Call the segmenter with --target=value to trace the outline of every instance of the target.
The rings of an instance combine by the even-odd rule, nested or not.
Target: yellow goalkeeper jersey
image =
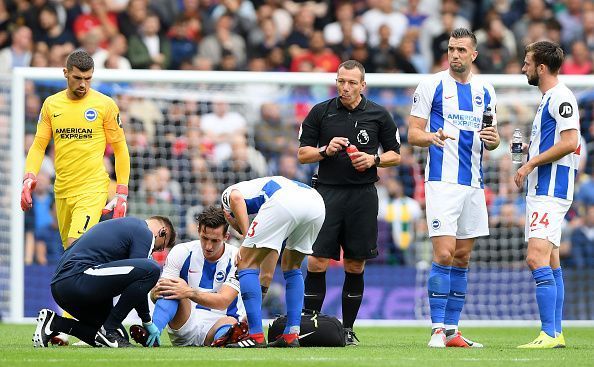
[[[118,108],[115,102],[109,97],[90,88],[87,95],[79,100],[72,100],[68,98],[65,90],[50,96],[44,101],[39,118],[36,135],[42,138],[50,139],[53,135],[55,150],[55,163],[56,177],[54,188],[55,198],[64,198],[94,192],[107,192],[110,181],[104,165],[104,155],[107,143],[115,143],[125,139]]]

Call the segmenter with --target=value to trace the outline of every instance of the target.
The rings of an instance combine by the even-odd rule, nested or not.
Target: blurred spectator
[[[171,69],[179,69],[182,63],[191,61],[197,53],[198,47],[197,48],[198,42],[201,36],[201,22],[197,19],[190,19],[178,18],[168,32],[167,35],[171,43],[171,52],[175,57],[172,58]]]
[[[211,13],[211,17],[215,21],[224,14],[228,15],[232,18],[233,24],[232,31],[246,38],[250,30],[256,26],[256,14],[253,3],[248,0],[221,0],[218,5],[215,6]]]
[[[583,4],[582,0],[565,0],[564,3],[565,7],[555,15],[561,26],[561,42],[564,47],[565,48],[575,40],[582,39],[583,35],[582,14],[582,10]]]
[[[250,47],[248,53],[253,57],[259,57],[266,56],[270,51],[276,47],[282,47],[284,41],[280,34],[277,31],[276,26],[272,18],[264,18],[259,23],[259,27],[254,27],[249,36],[249,41]]]
[[[516,45],[513,33],[506,28],[500,18],[493,18],[486,23],[484,31],[479,30],[476,33],[478,43],[477,46],[478,56],[475,62],[482,73],[502,73],[510,60],[515,57]]]
[[[389,42],[391,46],[396,47],[400,44],[402,38],[407,30],[408,25],[408,21],[405,15],[393,9],[392,0],[377,0],[372,8],[363,14],[361,21],[368,33],[368,42],[369,46],[374,47],[378,45],[380,40],[379,29],[383,24],[390,26],[390,37]]]
[[[583,39],[586,43],[587,46],[590,53],[594,53],[594,11],[586,11],[582,16],[583,20],[584,34]]]
[[[526,202],[525,197],[522,193],[522,189],[519,189],[515,184],[513,180],[513,175],[507,176],[500,176],[503,177],[499,183],[499,189],[498,193],[490,207],[490,220],[492,224],[495,224],[502,220],[501,216],[502,216],[506,213],[502,213],[503,207],[510,204],[514,207],[515,219],[519,224],[524,224],[525,220],[521,213],[525,213]]]
[[[546,33],[543,37],[555,43],[562,45],[563,49],[566,50],[568,49],[567,45],[562,43],[562,26],[557,19],[551,18],[545,22],[546,28]]]
[[[12,34],[12,45],[1,50],[0,51],[0,73],[10,73],[14,67],[25,67],[30,65],[33,44],[32,39],[32,32],[27,26],[19,26]]]
[[[220,193],[214,181],[205,181],[193,190],[198,192],[193,195],[197,198],[195,205],[189,207],[185,215],[185,237],[182,233],[183,238],[187,240],[195,240],[199,239],[198,235],[198,231],[195,230],[197,224],[196,220],[196,216],[204,210],[208,206],[216,204],[220,199]]]
[[[0,49],[1,49],[9,45],[10,41],[10,34],[12,23],[12,19],[11,15],[8,10],[6,4],[8,0],[0,0]]]
[[[442,0],[441,13],[437,13],[432,15],[424,21],[420,29],[419,44],[421,49],[421,53],[425,59],[428,65],[432,65],[434,57],[432,53],[432,40],[445,32],[444,24],[442,21],[442,14],[448,13],[453,14],[452,29],[463,27],[471,29],[472,28],[469,22],[466,18],[459,14],[460,8],[458,0]],[[439,56],[435,58],[439,60]]]
[[[37,176],[38,180],[37,186],[33,196],[36,204],[33,209],[34,215],[35,246],[34,253],[35,262],[42,265],[46,265],[48,261],[48,251],[51,255],[51,261],[57,260],[55,255],[56,247],[61,250],[62,246],[56,221],[55,216],[52,212],[55,211],[50,176],[41,171]],[[27,259],[31,253],[26,249],[26,262],[32,259]]]
[[[118,33],[117,18],[116,14],[112,12],[108,12],[106,7],[105,0],[83,0],[82,5],[83,13],[81,14],[74,20],[73,29],[75,37],[81,42],[86,34],[93,29],[97,29],[101,47],[106,48],[108,44],[108,40]]]
[[[585,208],[585,214],[583,218],[583,225],[578,227],[573,230],[570,241],[571,243],[571,250],[567,265],[578,268],[594,267],[594,203],[589,203]]]
[[[293,27],[291,32],[287,37],[285,41],[288,48],[288,52],[293,58],[305,50],[309,48],[309,41],[315,30],[314,26],[315,20],[315,16],[312,10],[308,7],[302,7],[296,15],[295,14]]]
[[[294,141],[296,133],[295,129],[287,123],[284,123],[281,117],[281,112],[279,104],[269,102],[262,105],[260,109],[260,121],[256,123],[255,132],[255,148],[264,155],[267,161],[276,161],[287,149]]]
[[[454,28],[455,14],[448,12],[444,12],[441,17],[443,26],[443,29],[441,33],[436,35],[431,39],[432,65],[440,65],[447,62],[447,57],[448,47],[450,35]]]
[[[309,49],[294,57],[292,61],[290,71],[297,71],[302,70],[302,63],[311,63],[314,72],[336,72],[341,61],[335,53],[331,49],[327,48],[321,31],[314,31],[309,41]]]
[[[294,180],[304,183],[308,184],[311,180],[306,171],[305,172],[306,167],[298,163],[296,151],[286,151],[280,158],[278,161],[277,171],[272,174],[278,175]]]
[[[528,34],[530,25],[536,22],[541,22],[544,26],[544,22],[551,17],[551,14],[547,7],[545,0],[526,0],[526,13],[513,25],[512,30],[517,42],[517,53],[521,58],[524,53],[524,47],[528,44],[524,41]]]
[[[588,175],[584,175],[585,177],[579,184],[579,185],[576,189],[575,202],[582,205],[594,205],[594,178],[591,173]]]
[[[424,60],[421,55],[417,54],[415,50],[416,33],[412,31],[407,31],[396,51],[395,56],[395,68],[396,72],[409,73],[424,73],[428,72],[428,68],[425,64]]]
[[[592,66],[592,58],[588,48],[585,42],[581,40],[578,40],[573,42],[571,46],[571,50],[570,54],[566,57],[561,67],[560,72],[562,74],[584,75],[591,74],[593,69]]]
[[[414,248],[416,229],[422,227],[423,214],[420,204],[415,200],[410,197],[404,195],[403,186],[401,182],[393,178],[389,178],[385,183],[389,197],[389,202],[381,204],[378,214],[379,218],[390,224],[391,229],[392,241],[395,246],[397,257],[400,263],[410,266],[415,264]]]
[[[172,202],[173,197],[164,185],[163,181],[159,178],[156,171],[146,172],[142,178],[142,182],[141,187],[138,193],[130,196],[129,203],[128,216],[146,217],[153,215],[161,215],[169,217],[176,227],[179,225],[179,213],[176,207]]]
[[[169,40],[161,31],[160,21],[155,13],[148,13],[139,30],[139,34],[130,36],[128,50],[128,58],[133,68],[156,69],[168,69],[171,63],[172,54],[171,53],[171,45]]]
[[[515,126],[508,122],[503,120],[498,122],[498,130],[500,137],[500,142],[499,146],[495,149],[488,152],[489,159],[493,161],[498,161],[503,158],[510,155],[510,148],[511,140]]]
[[[246,52],[246,47],[244,39],[239,35],[232,31],[233,21],[229,15],[223,14],[219,18],[216,23],[216,28],[215,33],[207,36],[199,43],[199,56],[209,58],[214,65],[219,65],[223,57],[223,51],[226,50],[231,52],[236,56],[238,64],[242,66],[246,64],[247,57]]]
[[[228,159],[231,155],[231,143],[233,136],[239,135],[244,136],[247,131],[247,123],[244,117],[236,111],[229,111],[229,104],[219,96],[213,99],[212,108],[213,112],[203,115],[201,121],[200,127],[206,139],[207,139],[215,144],[213,159],[218,162]]]
[[[404,144],[401,147],[401,161],[400,165],[394,168],[396,172],[396,176],[402,186],[403,194],[406,196],[419,200],[424,196],[423,191],[422,183],[424,179],[421,168],[413,153],[412,145]]]
[[[38,42],[43,42],[50,47],[56,44],[70,43],[75,46],[76,40],[70,29],[65,29],[58,19],[58,15],[54,7],[46,4],[39,12],[39,24],[42,31],[38,38],[34,39]]]
[[[118,13],[117,18],[120,32],[128,39],[132,36],[137,34],[148,14],[148,0],[129,0],[125,12]]]
[[[352,41],[358,43],[365,43],[367,40],[367,35],[365,27],[356,20],[355,21],[353,4],[349,2],[342,2],[337,5],[335,13],[336,21],[325,26],[323,30],[324,40],[330,46],[342,43],[344,34],[343,33],[343,29],[345,25],[349,27],[351,33]]]
[[[95,63],[95,70],[104,69],[132,69],[129,60],[124,56],[127,52],[127,39],[119,33],[110,40],[107,50],[100,49],[93,54],[93,59]]]
[[[233,138],[231,158],[223,161],[218,161],[219,165],[217,172],[220,175],[217,181],[222,183],[223,187],[242,181],[249,180],[263,176],[266,172],[265,167],[261,167],[263,157],[255,156],[258,152],[249,147],[247,141],[243,135],[238,135]]]
[[[131,174],[130,178],[129,187],[130,191],[134,193],[137,192],[146,173],[147,173],[152,169],[154,162],[154,153],[144,128],[142,122],[134,118],[130,118],[126,124],[126,136],[130,157],[130,170]]]
[[[429,16],[419,9],[420,0],[408,0],[408,5],[404,13],[408,21],[408,31],[414,31],[418,36],[418,33],[425,20],[429,17]]]
[[[371,49],[371,62],[373,65],[373,69],[365,71],[382,73],[395,72],[396,70],[396,62],[395,58],[396,48],[389,43],[391,28],[387,25],[383,23],[379,28],[378,32],[379,34],[379,44]]]
[[[485,249],[488,255],[483,260],[488,264],[494,264],[497,262],[505,262],[512,265],[515,260],[519,264],[523,263],[518,255],[517,250],[525,247],[524,238],[524,226],[523,221],[518,220],[522,215],[517,206],[512,203],[504,203],[501,207],[495,222],[491,226],[492,229],[489,237],[477,240],[477,245],[481,246],[485,241],[488,245]]]

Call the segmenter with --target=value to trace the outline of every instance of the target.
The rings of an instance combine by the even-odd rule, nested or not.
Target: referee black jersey
[[[349,110],[343,105],[338,97],[319,103],[312,108],[302,124],[299,138],[301,147],[307,146],[320,147],[327,145],[335,137],[345,137],[361,151],[372,155],[378,153],[380,144],[384,151],[394,151],[399,153],[400,147],[397,128],[391,115],[386,109],[362,95],[362,100],[355,109]],[[375,183],[378,179],[376,166],[374,166],[362,172],[357,171],[352,165],[349,157],[345,150],[341,150],[335,156],[323,159],[319,162],[318,183],[332,185],[353,185]]]
[[[69,247],[64,253],[58,264],[51,283],[53,284],[63,279],[80,274],[89,268],[114,261],[135,258],[148,258],[154,239],[153,235],[146,222],[140,219],[131,217],[125,217],[101,222],[95,225]]]

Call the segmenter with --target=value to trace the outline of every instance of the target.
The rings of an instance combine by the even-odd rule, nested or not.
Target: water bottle
[[[358,148],[353,144],[349,143],[348,144],[346,148],[346,151],[350,158],[352,162],[352,160],[356,159],[356,157],[351,156],[352,153],[359,152]],[[362,172],[366,169],[356,169],[360,172]]]
[[[523,144],[522,133],[520,129],[515,129],[513,133],[512,140],[512,148],[511,146],[512,154],[512,162],[515,164],[522,164],[523,156],[522,158],[523,152],[523,148],[522,150]]]
[[[493,114],[491,110],[491,109],[490,105],[484,112],[483,114],[482,123],[482,129],[493,126]]]

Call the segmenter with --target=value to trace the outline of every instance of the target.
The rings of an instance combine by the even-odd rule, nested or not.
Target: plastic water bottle
[[[483,114],[482,123],[482,127],[484,130],[484,128],[493,126],[493,114],[491,110],[491,109],[490,105],[484,112]]]
[[[523,156],[523,142],[522,133],[520,129],[515,129],[513,133],[512,140],[512,145],[511,149],[512,153],[512,162],[515,164],[522,164]]]
[[[357,158],[351,155],[352,153],[359,152],[358,148],[353,144],[349,143],[346,148],[346,151],[349,156],[349,157],[351,160],[352,161]],[[366,169],[356,169],[360,172],[362,172]]]

